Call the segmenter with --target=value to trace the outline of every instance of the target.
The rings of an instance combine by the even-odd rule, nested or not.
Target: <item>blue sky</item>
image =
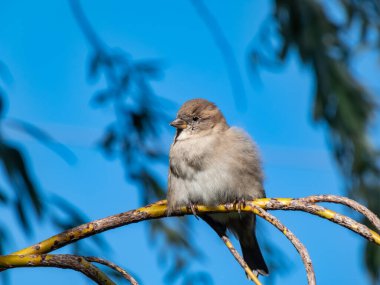
[[[223,59],[209,32],[188,1],[163,0],[159,1],[87,1],[82,1],[83,8],[99,35],[109,46],[123,49],[137,59],[157,58],[164,62],[164,78],[154,84],[156,93],[175,102],[178,108],[185,100],[198,97],[206,98],[216,103],[224,113],[229,123],[246,129],[261,149],[266,176],[266,189],[268,197],[297,197],[323,193],[344,194],[342,181],[330,156],[323,126],[317,126],[311,121],[312,83],[308,69],[300,66],[296,56],[283,68],[274,72],[261,70],[261,82],[250,80],[247,70],[247,52],[260,24],[267,16],[271,2],[242,0],[224,1],[208,0],[206,4],[218,20],[232,46],[242,74],[247,98],[246,109],[242,111],[236,108]],[[74,165],[69,165],[50,151],[33,140],[9,129],[7,135],[25,146],[40,187],[46,191],[60,194],[76,205],[92,219],[96,219],[138,207],[138,191],[125,182],[122,166],[118,161],[105,159],[94,145],[104,128],[112,119],[112,112],[92,108],[89,102],[97,86],[89,83],[86,74],[90,48],[74,20],[67,1],[16,1],[0,1],[0,60],[6,63],[12,75],[12,82],[6,86],[8,101],[8,116],[25,120],[42,128],[71,149],[79,159]],[[362,265],[361,252],[363,245],[362,238],[336,225],[305,214],[274,212],[301,239],[310,251],[319,284],[369,284]],[[166,269],[157,263],[155,246],[150,246],[142,223],[104,233],[114,250],[103,255],[135,273],[146,284],[164,284],[163,276]],[[196,242],[206,255],[203,261],[194,263],[193,268],[210,272],[215,284],[249,284],[244,274],[214,233],[204,223],[194,220]],[[15,269],[12,274],[13,284],[23,284],[28,281],[32,284],[67,284],[68,280],[73,284],[87,284],[79,273],[56,269]],[[299,257],[287,240],[276,230],[268,226],[261,238],[269,238],[288,254],[291,271],[277,280],[275,284],[306,284],[305,272]],[[361,56],[354,66],[355,71],[375,93],[380,89],[375,79],[376,69],[373,54]],[[42,222],[32,238],[26,239],[20,235],[15,236],[9,252],[19,249],[56,233]],[[168,128],[161,141],[168,151],[174,130]],[[4,213],[12,228],[16,226],[11,214]],[[347,213],[341,207],[333,207]],[[170,113],[175,116],[175,108]]]

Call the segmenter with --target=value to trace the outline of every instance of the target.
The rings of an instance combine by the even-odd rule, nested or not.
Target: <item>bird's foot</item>
[[[189,211],[190,209],[191,211],[195,217],[196,219],[200,219],[199,218],[196,212],[196,208],[193,203],[190,202],[187,207]]]
[[[246,202],[244,198],[239,198],[235,200],[234,204],[236,205],[239,215],[241,214],[242,207],[243,209],[246,205]]]

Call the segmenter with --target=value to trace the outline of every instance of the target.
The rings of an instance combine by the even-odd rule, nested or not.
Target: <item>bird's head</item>
[[[220,132],[229,128],[224,117],[220,110],[216,106],[215,104],[204,99],[194,99],[186,102],[182,105],[178,112],[175,120],[170,123],[170,125],[176,128],[177,132],[176,139],[186,139],[192,137],[196,137],[205,136],[216,132]]]

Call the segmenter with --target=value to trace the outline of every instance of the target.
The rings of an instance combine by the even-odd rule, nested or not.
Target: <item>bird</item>
[[[180,108],[175,119],[170,123],[176,130],[173,142],[170,146],[167,203],[169,215],[178,208],[186,206],[197,216],[194,205],[199,205],[213,206],[226,203],[237,203],[240,207],[248,200],[265,197],[263,182],[264,178],[259,153],[255,143],[246,132],[239,128],[229,126],[223,114],[215,104],[205,99],[198,98],[187,101]],[[239,241],[244,259],[247,264],[256,274],[268,275],[269,271],[262,254],[255,234],[256,222],[255,215],[250,213],[219,213],[198,215],[221,234],[226,234],[227,230],[236,236]]]

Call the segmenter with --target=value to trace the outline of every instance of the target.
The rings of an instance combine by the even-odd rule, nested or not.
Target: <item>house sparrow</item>
[[[253,142],[246,133],[236,127],[229,127],[221,111],[212,103],[203,99],[194,99],[184,103],[179,110],[176,119],[169,124],[176,128],[176,134],[170,150],[170,164],[168,182],[168,192],[167,197],[169,214],[178,207],[186,206],[191,208],[195,214],[194,204],[200,204],[210,206],[228,203],[242,203],[246,200],[265,197],[263,186],[263,175],[258,152]],[[251,269],[263,275],[268,275],[268,269],[261,253],[255,234],[255,215],[248,213],[216,213],[199,216],[224,235],[227,229],[235,235],[240,243],[244,259]]]

